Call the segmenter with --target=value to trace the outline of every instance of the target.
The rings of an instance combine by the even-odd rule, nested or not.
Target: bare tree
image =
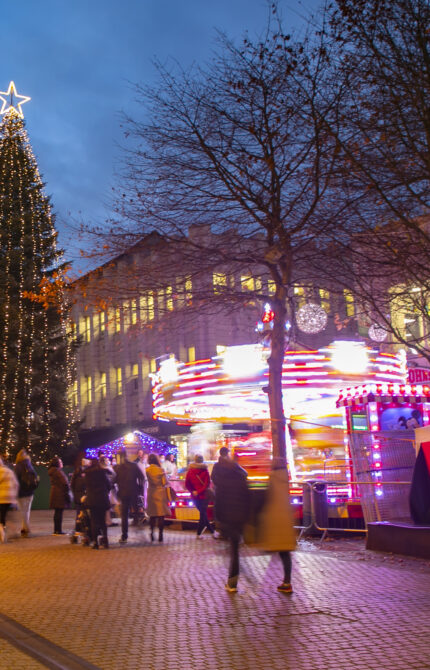
[[[430,361],[428,346],[429,323],[430,205],[430,3],[426,0],[338,0],[324,16],[330,33],[329,40],[339,45],[336,80],[342,91],[342,105],[331,108],[324,118],[324,128],[336,141],[338,158],[337,171],[338,201],[344,201],[343,234],[338,234],[332,246],[336,251],[337,275],[361,301],[363,322],[377,324],[398,341],[413,348]]]
[[[142,107],[142,119],[124,118],[124,132],[131,145],[125,154],[122,189],[117,195],[117,220],[104,240],[108,250],[117,252],[155,230],[161,241],[158,271],[154,269],[154,254],[141,276],[149,283],[169,284],[170,277],[186,274],[193,278],[193,299],[200,310],[228,305],[269,301],[274,313],[269,370],[268,392],[274,455],[285,457],[285,420],[282,399],[282,369],[286,340],[286,322],[294,323],[294,282],[313,282],[312,258],[320,256],[326,234],[337,221],[331,187],[332,170],[336,159],[336,143],[324,127],[324,119],[337,101],[338,91],[331,78],[329,48],[322,33],[317,44],[311,40],[295,41],[284,33],[274,6],[272,20],[261,40],[254,43],[246,38],[239,47],[220,34],[218,53],[208,65],[185,72],[176,64],[169,68],[158,64],[159,84],[154,88],[138,85],[135,92]],[[231,281],[234,276],[250,276],[253,280],[249,292]],[[210,279],[214,273],[221,279],[215,289]],[[198,296],[194,286],[202,286]]]

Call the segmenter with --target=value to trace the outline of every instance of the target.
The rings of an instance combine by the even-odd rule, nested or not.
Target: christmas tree
[[[43,185],[25,128],[21,105],[29,99],[18,95],[12,81],[7,92],[0,92],[3,118],[0,128],[0,450],[12,459],[21,448],[28,449],[37,462],[45,462],[54,454],[60,454],[72,441],[67,393],[70,385],[71,344],[66,333],[66,307],[64,301],[64,267],[61,263],[61,254],[56,247],[57,236],[49,199],[44,193]]]

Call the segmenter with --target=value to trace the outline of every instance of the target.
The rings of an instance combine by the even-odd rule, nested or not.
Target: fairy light
[[[0,241],[2,252],[3,294],[2,299],[3,313],[0,325],[0,351],[3,355],[0,364],[0,438],[8,455],[15,453],[22,447],[30,448],[37,443],[38,460],[45,462],[53,453],[66,446],[71,437],[71,415],[67,401],[67,385],[71,384],[73,363],[72,342],[66,332],[67,310],[65,306],[61,271],[51,285],[50,273],[60,266],[61,255],[56,246],[56,232],[52,220],[49,201],[43,191],[43,185],[24,125],[21,105],[31,99],[18,93],[12,81],[7,92],[0,92],[3,105],[0,113],[4,115],[0,128]],[[46,285],[54,289],[53,304],[40,304],[30,295],[37,296]],[[53,430],[54,421],[62,427]]]

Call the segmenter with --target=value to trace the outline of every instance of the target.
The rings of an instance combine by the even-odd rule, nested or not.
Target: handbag
[[[204,500],[206,500],[209,504],[213,504],[215,500],[215,496],[214,491],[209,484],[207,488],[205,489],[204,494]],[[203,483],[201,479],[197,473],[196,476],[202,485],[203,485]]]
[[[177,496],[176,492],[171,485],[166,485],[166,491],[168,502],[173,502],[175,501]]]

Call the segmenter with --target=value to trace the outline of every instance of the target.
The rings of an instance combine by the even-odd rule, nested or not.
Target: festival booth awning
[[[91,447],[86,449],[86,454],[87,458],[98,458],[101,454],[109,458],[113,458],[118,453],[125,450],[130,453],[137,453],[138,449],[143,449],[147,453],[153,453],[166,456],[171,453],[176,454],[178,448],[174,445],[156,438],[140,431],[133,431],[113,441],[97,447]]]
[[[404,403],[419,404],[430,402],[430,386],[425,385],[391,384],[366,384],[349,388],[341,389],[336,404],[337,407],[346,407],[361,404],[367,404],[372,402],[385,403],[396,403],[400,404]]]

